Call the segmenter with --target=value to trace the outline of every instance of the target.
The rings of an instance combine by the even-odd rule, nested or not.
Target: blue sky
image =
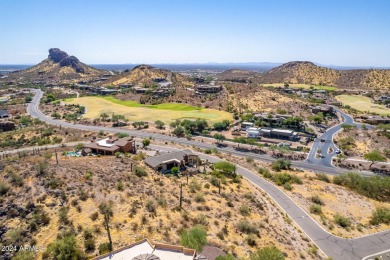
[[[384,0],[367,1],[299,0],[282,1],[218,0],[168,0],[164,1],[152,0],[133,1],[65,0],[50,1],[36,0],[0,0],[0,64],[36,63],[47,57],[47,50],[52,47],[57,47],[77,57],[82,61],[90,64],[107,63],[193,63],[220,62],[285,62],[295,60],[307,60],[329,65],[368,66],[390,66],[390,1]]]

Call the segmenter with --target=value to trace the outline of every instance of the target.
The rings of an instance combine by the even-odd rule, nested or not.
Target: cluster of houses
[[[305,89],[298,89],[282,87],[276,87],[275,89],[281,92],[288,94],[293,94],[299,96],[303,98],[307,98],[310,96],[314,98],[321,99],[327,99],[328,95],[328,92],[325,90]]]
[[[386,106],[386,107],[390,107],[390,95],[382,95],[380,96],[376,98],[375,97],[375,101]]]

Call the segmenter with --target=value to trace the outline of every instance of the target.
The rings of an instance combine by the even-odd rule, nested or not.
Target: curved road
[[[347,239],[335,236],[329,233],[325,230],[300,207],[281,190],[269,182],[258,175],[238,165],[237,172],[257,186],[265,191],[295,222],[312,240],[325,254],[335,259],[361,259],[366,256],[390,249],[390,230],[385,231],[353,239]],[[144,137],[151,137],[162,140],[173,141],[178,143],[196,146],[202,148],[211,148],[216,146],[195,141],[190,141],[183,138],[178,138],[162,135],[107,127],[89,126],[68,123],[51,119],[40,112],[38,108],[39,102],[43,94],[41,90],[34,90],[36,94],[32,102],[28,107],[28,111],[32,116],[40,119],[50,124],[60,125],[64,127],[74,128],[84,130],[115,132],[125,132],[135,136]],[[315,170],[336,174],[340,172],[340,169],[333,167],[327,167],[309,164],[302,162],[293,162],[299,167],[310,169],[309,166],[315,166]],[[224,148],[220,150],[234,154],[247,157],[249,153],[239,152],[233,149]],[[272,158],[250,153],[253,158],[266,161],[272,161]],[[207,159],[212,162],[220,159],[204,154],[200,154],[201,157]],[[162,149],[169,149],[167,146]],[[326,169],[333,169],[328,171]]]
[[[332,159],[336,154],[336,150],[339,148],[334,144],[333,139],[334,134],[342,129],[343,124],[353,125],[359,128],[363,125],[359,123],[355,123],[353,118],[349,115],[340,110],[335,107],[333,107],[336,112],[340,113],[341,117],[343,118],[343,122],[337,125],[330,128],[322,135],[315,140],[306,161],[311,164],[319,165],[327,167],[333,167],[332,163]],[[316,158],[316,154],[318,149],[320,149],[323,156],[323,158]],[[330,153],[328,153],[330,147],[333,151]],[[367,128],[371,128],[371,125],[366,125]],[[325,142],[321,142],[322,139]]]

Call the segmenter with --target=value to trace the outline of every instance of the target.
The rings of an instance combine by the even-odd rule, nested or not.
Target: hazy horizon
[[[334,0],[323,2],[305,0],[299,1],[280,0],[276,1],[195,1],[127,1],[119,0],[108,3],[104,1],[57,1],[39,0],[35,1],[3,0],[0,4],[2,12],[0,23],[4,25],[0,45],[0,64],[36,64],[47,57],[49,48],[59,48],[76,57],[86,64],[172,64],[247,63],[262,62],[281,63],[304,60],[330,66],[369,67],[375,68],[390,67],[390,34],[386,33],[390,18],[387,13],[390,8],[390,2],[383,0],[369,2],[348,0],[342,2]]]

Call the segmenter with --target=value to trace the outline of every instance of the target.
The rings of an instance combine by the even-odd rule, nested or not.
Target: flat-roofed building
[[[198,85],[195,87],[195,91],[201,94],[210,93],[217,93],[223,90],[221,85]]]
[[[93,260],[194,260],[196,256],[196,250],[187,248],[180,246],[170,245],[159,243],[152,243],[147,239],[143,239],[143,240],[121,248],[106,254],[97,257]]]

